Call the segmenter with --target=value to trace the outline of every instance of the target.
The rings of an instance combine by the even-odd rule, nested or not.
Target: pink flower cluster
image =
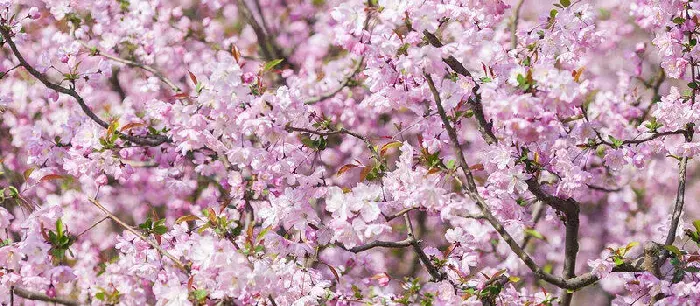
[[[700,144],[695,135],[700,119],[700,46],[700,2],[693,0],[574,1],[490,0],[89,0],[0,0],[0,303],[123,305],[500,305],[640,304],[698,305],[700,297],[700,210],[697,205]]]

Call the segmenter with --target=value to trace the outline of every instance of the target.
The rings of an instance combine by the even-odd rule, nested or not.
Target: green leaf
[[[525,234],[534,238],[545,240],[545,238],[541,233],[534,229],[528,229],[524,230]]]
[[[480,81],[483,83],[488,83],[492,82],[492,79],[490,77],[486,76],[482,77],[481,76]]]
[[[698,89],[698,87],[697,83],[693,82],[689,83],[688,82],[687,86],[692,89]]]
[[[685,20],[685,19],[681,17],[677,17],[673,19],[673,22],[676,24],[681,24],[686,21]]]
[[[70,238],[67,236],[62,236],[58,238],[58,245],[62,247],[68,247],[70,244]]]
[[[640,244],[637,242],[630,242],[625,248],[625,252],[622,254],[626,253],[633,248],[638,245]]]
[[[618,148],[622,147],[624,141],[617,139],[611,135],[607,136],[612,144],[613,148],[617,149]]]
[[[622,265],[623,263],[624,265],[624,261],[622,257],[616,256],[613,259],[615,264],[618,266]]]
[[[554,19],[558,14],[558,10],[554,9],[553,8],[550,12],[550,18]]]
[[[16,187],[12,186],[8,186],[7,189],[8,190],[10,191],[10,196],[14,198],[15,198],[19,196],[19,192]]]
[[[258,235],[258,239],[262,239],[271,229],[273,227],[269,226],[260,231],[260,233]]]
[[[571,5],[571,1],[569,0],[560,0],[560,4],[564,7],[569,7]]]
[[[644,126],[646,127],[652,132],[656,133],[661,126],[662,126],[655,117],[652,117],[649,122]]]
[[[99,300],[104,301],[105,299],[105,293],[103,292],[97,292],[99,293],[95,294],[95,298]]]
[[[64,232],[64,226],[61,218],[58,218],[56,221],[56,228],[57,236],[62,237]]]
[[[195,300],[200,301],[202,301],[207,297],[208,293],[206,290],[202,289],[196,289],[198,290],[194,290],[193,293]]]
[[[680,257],[682,254],[679,248],[673,245],[665,245],[662,247],[668,251],[674,254],[675,256],[676,257]]]
[[[446,163],[446,167],[449,169],[455,169],[456,167],[456,161],[454,160],[448,160]]]
[[[153,228],[153,232],[156,234],[161,235],[165,234],[168,230],[168,228],[166,226],[162,225],[158,225]]]
[[[53,245],[57,244],[58,242],[57,236],[55,232],[51,231],[50,230],[48,234],[49,238],[49,242]]]
[[[693,225],[695,228],[697,233],[700,234],[700,220],[695,220],[694,222],[693,220]]]
[[[277,59],[266,63],[264,66],[263,70],[264,72],[272,70],[273,68],[283,62],[283,59]]]
[[[678,258],[674,257],[670,259],[670,261],[673,266],[677,266],[680,265],[680,260]]]
[[[153,226],[153,223],[151,218],[149,216],[146,221],[140,224],[139,225],[139,229],[146,231],[151,230]]]

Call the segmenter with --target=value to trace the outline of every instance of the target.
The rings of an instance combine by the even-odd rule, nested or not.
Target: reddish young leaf
[[[194,85],[197,85],[198,83],[196,76],[190,71],[188,71],[190,80],[192,81]]]
[[[143,123],[137,122],[133,122],[123,126],[120,130],[120,132],[125,132],[131,129],[138,127],[147,126]]]
[[[65,178],[63,175],[57,174],[49,174],[44,176],[38,181],[39,183],[44,182],[60,179],[64,179]]]
[[[344,165],[338,170],[336,175],[339,176],[341,175],[347,171],[353,168],[355,168],[359,167],[359,166],[352,164],[348,164]]]

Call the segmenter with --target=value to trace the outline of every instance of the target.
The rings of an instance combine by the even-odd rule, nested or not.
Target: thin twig
[[[392,215],[387,215],[383,217],[385,217],[385,221],[388,222],[398,217],[402,216],[407,213],[414,210],[415,210],[419,209],[415,207],[411,207],[409,208],[405,208]]]
[[[532,217],[533,228],[538,224],[546,209],[544,208],[546,207],[541,201],[537,201],[535,205],[534,211],[533,218]],[[522,249],[526,249],[530,241],[532,241],[533,236],[531,235],[526,235],[522,242],[521,247]]]
[[[517,33],[520,13],[524,0],[519,0],[519,1],[516,6],[513,15],[513,19],[512,21],[510,31],[511,29],[511,49],[516,49],[518,44],[518,37]]]
[[[86,229],[76,236],[76,238],[80,237],[101,223],[105,220],[109,218],[109,216],[106,216],[100,219],[100,220],[96,222],[88,228]]]
[[[664,136],[675,135],[686,135],[692,132],[692,128],[690,129],[683,129],[671,131],[654,133],[650,136],[646,138],[638,139],[628,139],[622,140],[622,146],[629,145],[636,145],[659,138]],[[604,139],[597,130],[595,132],[600,141],[589,144],[583,145],[589,147],[594,147],[600,145],[606,145],[614,148],[615,146],[613,143]]]
[[[652,99],[649,104],[645,109],[642,116],[638,119],[638,125],[644,122],[647,118],[651,110],[652,106],[661,100],[660,89],[661,86],[667,77],[663,68],[659,68],[659,74],[657,79],[654,84],[649,84],[643,81],[648,88],[652,89]]]
[[[303,103],[307,105],[312,105],[317,103],[323,100],[333,97],[342,90],[349,85],[354,77],[361,72],[363,67],[364,57],[361,57],[357,63],[356,66],[350,74],[346,76],[337,88],[331,91],[316,97],[310,98]]]
[[[189,274],[189,269],[179,260],[165,250],[159,245],[145,236],[140,232],[134,228],[130,225],[121,220],[108,210],[101,204],[95,199],[89,197],[89,201],[105,213],[105,215],[121,226],[125,229],[133,234],[145,242],[149,244],[160,253],[164,256],[168,258],[180,269],[185,273]]]
[[[134,67],[149,72],[159,79],[169,87],[175,92],[183,92],[177,85],[158,70],[151,66],[137,62],[125,59],[112,55],[106,54],[99,50],[96,50],[94,55],[103,57],[116,62],[124,64],[130,67]],[[94,51],[95,49],[90,48]],[[91,48],[86,45],[86,47]]]
[[[368,137],[347,129],[346,128],[342,128],[335,130],[331,130],[326,132],[291,126],[286,126],[285,129],[289,132],[299,132],[318,135],[321,136],[327,136],[341,134],[345,134],[350,135],[358,139],[363,141],[370,150],[377,160],[380,160],[379,153],[371,142]]]
[[[276,46],[270,35],[267,34],[265,30],[258,22],[250,9],[247,4],[245,0],[237,0],[239,10],[252,28],[257,37],[259,45],[260,45],[263,58],[263,60],[268,61],[268,62],[277,59],[282,59],[286,61],[281,52]]]

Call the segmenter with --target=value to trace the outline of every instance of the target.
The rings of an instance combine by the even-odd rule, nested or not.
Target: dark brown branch
[[[547,194],[542,190],[540,185],[535,178],[527,179],[528,190],[534,194],[538,200],[565,214],[565,225],[566,229],[565,236],[565,255],[563,272],[563,276],[567,279],[575,277],[575,267],[577,255],[579,248],[578,238],[579,224],[580,207],[579,203],[572,199],[562,199],[558,197]],[[573,294],[565,291],[561,299],[563,305],[569,305]]]
[[[483,109],[481,92],[479,92],[480,86],[477,81],[461,62],[459,62],[453,55],[442,59],[452,70],[461,75],[472,79],[475,85],[472,90],[473,96],[468,99],[468,102],[472,108],[472,110],[477,121],[477,128],[481,133],[484,140],[489,144],[493,144],[498,141],[492,130],[492,123],[486,120]],[[423,32],[430,44],[437,48],[441,48],[443,45],[439,39],[433,34],[427,31]]]
[[[106,129],[109,128],[109,124],[97,116],[86,104],[84,100],[77,92],[74,88],[67,88],[51,82],[47,76],[37,70],[26,61],[12,39],[9,28],[3,25],[0,25],[0,33],[11,50],[20,63],[32,76],[38,80],[48,88],[57,92],[65,94],[74,98],[87,116],[99,125]],[[136,144],[144,146],[158,146],[169,141],[168,137],[160,135],[134,136],[125,134],[118,132],[121,137]]]
[[[692,134],[692,126],[688,129],[683,129],[672,131],[654,133],[650,136],[646,138],[640,139],[627,139],[622,141],[622,145],[636,145],[659,138],[664,136],[675,135],[685,135]],[[615,147],[613,143],[602,138],[599,132],[596,131],[599,141],[594,143],[590,145],[586,144],[585,146],[590,147],[595,147],[603,144],[613,148]]]
[[[119,95],[119,97],[120,101],[124,101],[127,97],[126,93],[121,85],[119,78],[119,71],[121,71],[117,68],[113,68],[115,69],[112,69],[112,74],[109,80],[113,90]]]
[[[433,279],[437,281],[444,279],[446,275],[440,271],[432,262],[422,249],[420,245],[421,241],[416,239],[414,234],[412,225],[408,214],[403,213],[407,229],[407,238],[401,241],[396,242],[384,241],[377,241],[370,243],[353,247],[348,249],[341,245],[338,245],[342,248],[353,253],[358,253],[380,247],[385,248],[402,248],[411,246],[417,254],[419,259],[423,264]]]
[[[40,301],[54,303],[64,305],[72,306],[76,306],[82,304],[77,301],[71,300],[66,298],[56,297],[52,298],[42,293],[33,292],[22,288],[17,287],[13,287],[13,293],[20,297],[29,300]]]
[[[321,136],[327,136],[341,134],[345,134],[350,135],[358,139],[363,141],[370,150],[377,160],[379,160],[379,154],[374,146],[371,142],[368,137],[344,128],[342,128],[335,130],[326,131],[326,132],[291,126],[287,125],[284,129],[288,132],[299,132],[318,135]]]
[[[609,193],[621,191],[623,187],[611,188],[602,187],[590,184],[587,184],[587,187],[590,189],[603,192],[609,192]]]
[[[447,277],[446,273],[440,272],[438,268],[433,264],[431,260],[423,250],[420,245],[421,241],[417,240],[414,235],[413,226],[409,214],[404,214],[404,218],[406,223],[408,238],[414,250],[418,256],[420,260],[424,265],[434,281],[441,281]]]
[[[566,281],[562,279],[543,271],[525,251],[523,250],[491,212],[484,200],[479,194],[471,171],[462,151],[456,132],[450,123],[449,119],[442,106],[439,94],[430,75],[426,73],[424,75],[433,95],[438,112],[442,120],[451,142],[452,142],[453,149],[459,163],[459,167],[466,178],[466,189],[467,193],[480,209],[485,219],[490,223],[512,250],[533,272],[537,276],[559,286],[567,286]]]
[[[379,247],[386,248],[400,248],[407,247],[412,245],[412,239],[408,238],[401,241],[396,242],[384,241],[377,241],[367,244],[356,246],[352,248],[348,249],[341,247],[350,252],[357,253],[369,250],[375,248]]]
[[[534,178],[532,178],[525,181],[528,186],[528,190],[540,201],[541,201],[555,209],[562,212],[566,215],[573,214],[577,214],[579,211],[579,204],[574,200],[570,198],[568,199],[562,199],[558,197],[550,195],[543,191],[539,182]]]
[[[492,213],[485,201],[479,194],[468,164],[462,152],[461,147],[454,129],[450,124],[449,120],[441,104],[441,100],[430,75],[426,73],[425,76],[433,94],[437,108],[455,152],[459,166],[467,180],[466,187],[466,191],[469,196],[476,204],[481,211],[484,217],[492,226],[511,249],[525,264],[531,270],[535,276],[561,288],[575,290],[589,285],[595,283],[598,279],[595,275],[589,272],[580,276],[567,279],[555,276],[550,273],[546,272],[539,266],[534,261],[521,247]],[[563,200],[556,198],[545,198],[556,203]],[[621,272],[629,272],[630,268],[626,266],[624,270],[616,269]],[[570,207],[566,209],[572,211]],[[559,205],[563,207],[563,203]]]
[[[394,214],[390,215],[385,215],[385,221],[388,222],[398,217],[402,216],[407,213],[414,210],[416,210],[419,208],[412,207],[410,208],[406,208],[401,210]]]
[[[263,58],[267,62],[277,59],[283,59],[286,63],[286,59],[282,55],[282,53],[276,45],[271,37],[255,18],[245,0],[238,0],[238,7],[243,16],[251,26],[258,40]]]

